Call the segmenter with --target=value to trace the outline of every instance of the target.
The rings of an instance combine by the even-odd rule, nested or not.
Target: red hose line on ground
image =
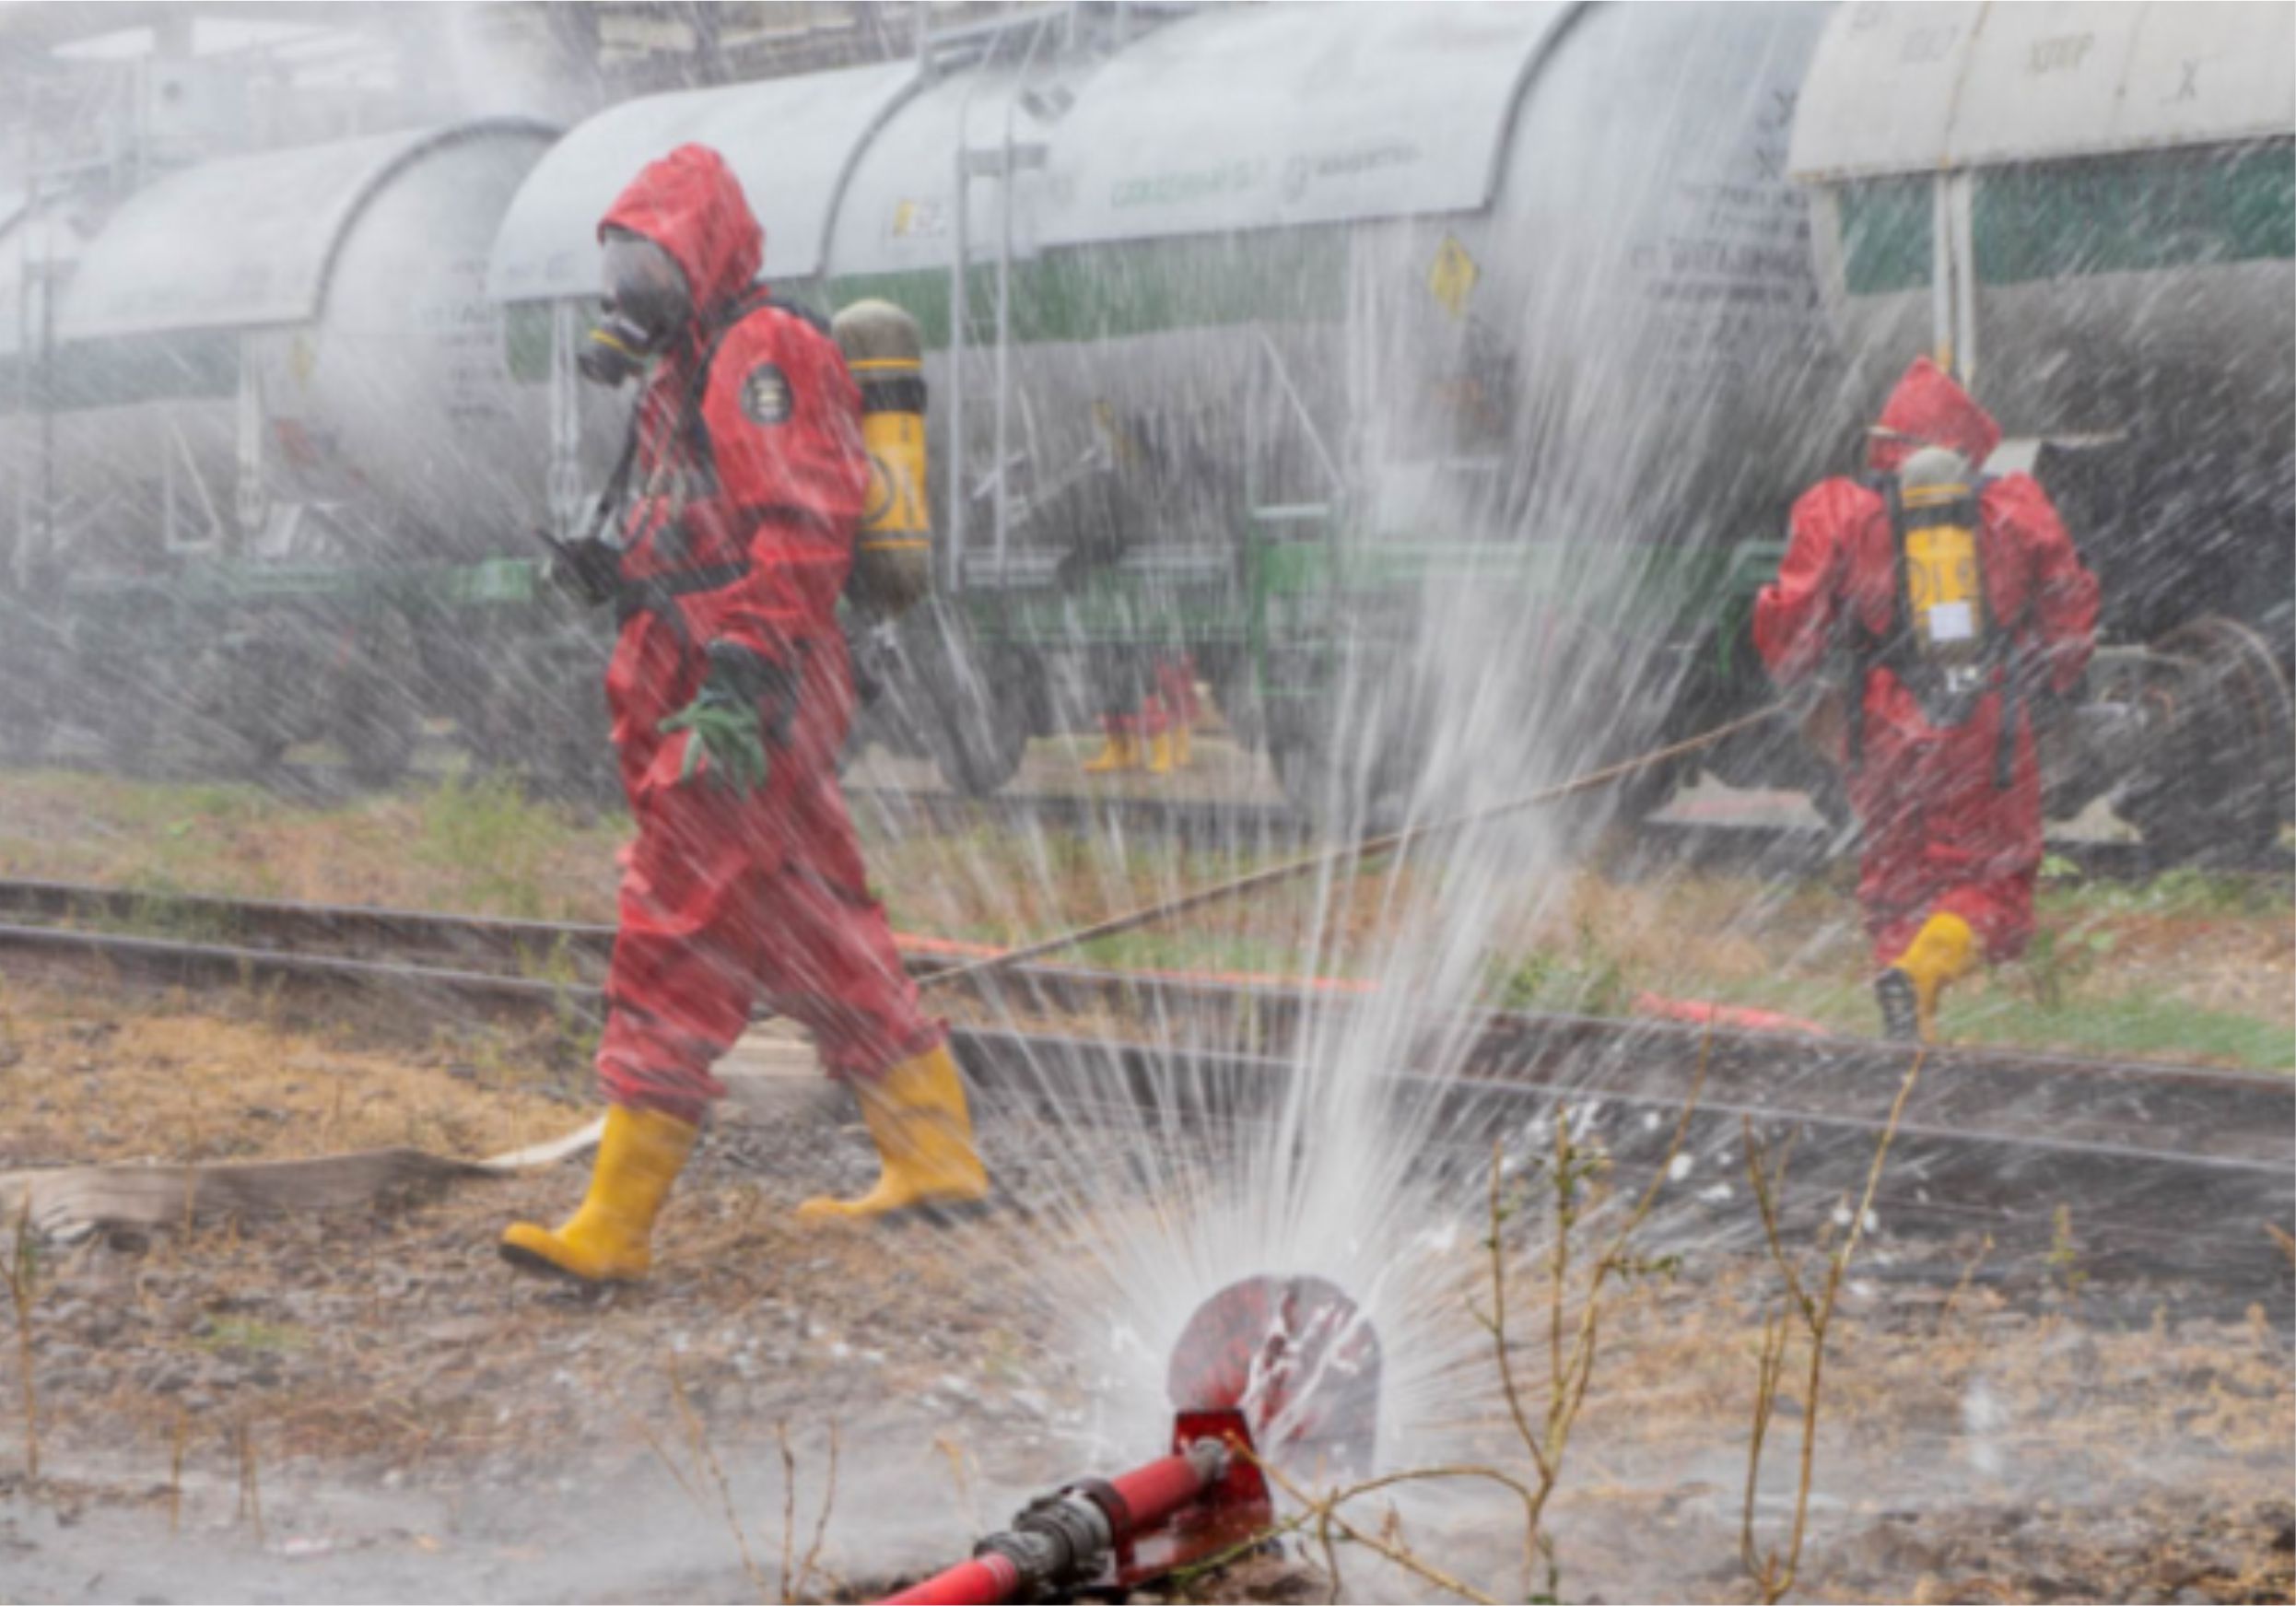
[[[1633,1006],[1637,1014],[1695,1025],[1712,1025],[1756,1032],[1797,1033],[1823,1037],[1831,1034],[1822,1024],[1788,1014],[1754,1007],[1720,1004],[1704,1001],[1675,1000],[1644,991],[1635,996]]]
[[[1091,1480],[1072,1485],[1024,1510],[1012,1530],[982,1541],[974,1556],[886,1599],[883,1606],[961,1606],[1007,1601],[1050,1592],[1063,1598],[1105,1577],[1111,1561],[1130,1556],[1134,1544],[1160,1532],[1180,1512],[1220,1489],[1233,1463],[1224,1441],[1211,1437],[1107,1481]],[[1264,1514],[1264,1496],[1255,1514]]]
[[[1014,1600],[1019,1598],[1020,1574],[1014,1563],[1004,1555],[990,1553],[957,1565],[886,1599],[884,1606],[969,1606]]]

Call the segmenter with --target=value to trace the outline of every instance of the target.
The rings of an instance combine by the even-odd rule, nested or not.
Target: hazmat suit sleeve
[[[744,578],[712,600],[708,637],[714,645],[741,649],[792,671],[797,651],[836,630],[836,608],[851,564],[854,540],[869,482],[858,391],[832,341],[793,313],[767,307],[743,320],[725,338],[712,365],[702,413],[718,486],[703,516],[722,523],[712,534],[746,556],[750,568]]]
[[[1987,486],[1984,497],[1987,526],[2010,531],[2028,565],[2031,630],[2047,673],[2049,687],[2058,695],[2069,695],[2079,683],[2092,651],[2100,602],[2099,583],[2084,564],[2045,492],[2037,481],[2022,474],[2006,476]]]
[[[1851,531],[1871,497],[1850,481],[1835,479],[1821,483],[1799,498],[1792,510],[1788,545],[1776,580],[1758,593],[1751,620],[1755,644],[1775,682],[1785,687],[1803,681],[1824,659],[1843,602],[1841,592]]]

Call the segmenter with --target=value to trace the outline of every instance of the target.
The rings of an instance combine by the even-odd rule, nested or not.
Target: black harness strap
[[[715,485],[717,475],[703,407],[712,370],[720,347],[737,325],[756,311],[770,308],[795,315],[826,335],[828,323],[813,310],[757,289],[737,299],[705,324],[697,362],[682,400],[673,436],[685,446],[690,467]],[[745,559],[619,581],[615,599],[617,628],[640,613],[653,613],[666,620],[685,645],[694,643],[677,599],[721,589],[748,576],[752,567]],[[643,404],[633,409],[631,428],[620,461],[599,504],[601,520],[625,498],[638,454]]]
[[[617,627],[641,613],[653,613],[664,618],[685,644],[692,645],[691,637],[677,599],[719,590],[741,580],[751,572],[751,565],[742,560],[635,579],[624,579],[617,589],[615,601]]]

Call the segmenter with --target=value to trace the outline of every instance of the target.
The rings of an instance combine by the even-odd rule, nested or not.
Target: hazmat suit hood
[[[1894,475],[1911,454],[1927,446],[1944,447],[1962,455],[1974,469],[1982,468],[2000,441],[2002,432],[1995,421],[1960,384],[1926,356],[1915,359],[1892,391],[1879,418],[1879,432],[1868,443],[1868,468],[1877,475]]]
[[[622,192],[599,223],[601,240],[608,229],[622,229],[653,242],[669,254],[685,274],[697,316],[703,318],[749,288],[763,264],[764,234],[736,178],[719,153],[704,145],[687,144],[648,165]]]

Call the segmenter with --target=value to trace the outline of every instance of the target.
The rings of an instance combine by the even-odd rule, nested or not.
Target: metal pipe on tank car
[[[953,242],[949,303],[949,444],[946,459],[948,516],[946,547],[948,555],[947,592],[953,596],[962,592],[969,498],[966,478],[965,363],[968,306],[967,266],[969,248],[968,207],[970,173],[968,128],[969,108],[979,79],[972,79],[959,105],[953,172],[952,234]]]
[[[1977,381],[1978,353],[1976,332],[1977,279],[1974,252],[1974,174],[1962,170],[1942,181],[1948,186],[1949,206],[1954,220],[1952,238],[1955,263],[1956,336],[1959,377],[1964,384],[1974,387]]]
[[[1953,346],[1952,281],[1955,262],[1950,248],[1951,212],[1947,200],[1945,177],[1941,174],[1931,180],[1932,248],[1931,279],[1932,294],[1932,358],[1948,373],[1955,371],[1955,355]]]
[[[1049,18],[1048,14],[1037,18],[1005,106],[1001,169],[1000,232],[997,286],[994,440],[995,468],[994,546],[996,569],[1001,580],[1006,565],[1009,522],[1010,416],[1011,406],[1011,286],[1013,246],[1013,216],[1016,195],[1016,148],[1013,134],[1013,115]]]

